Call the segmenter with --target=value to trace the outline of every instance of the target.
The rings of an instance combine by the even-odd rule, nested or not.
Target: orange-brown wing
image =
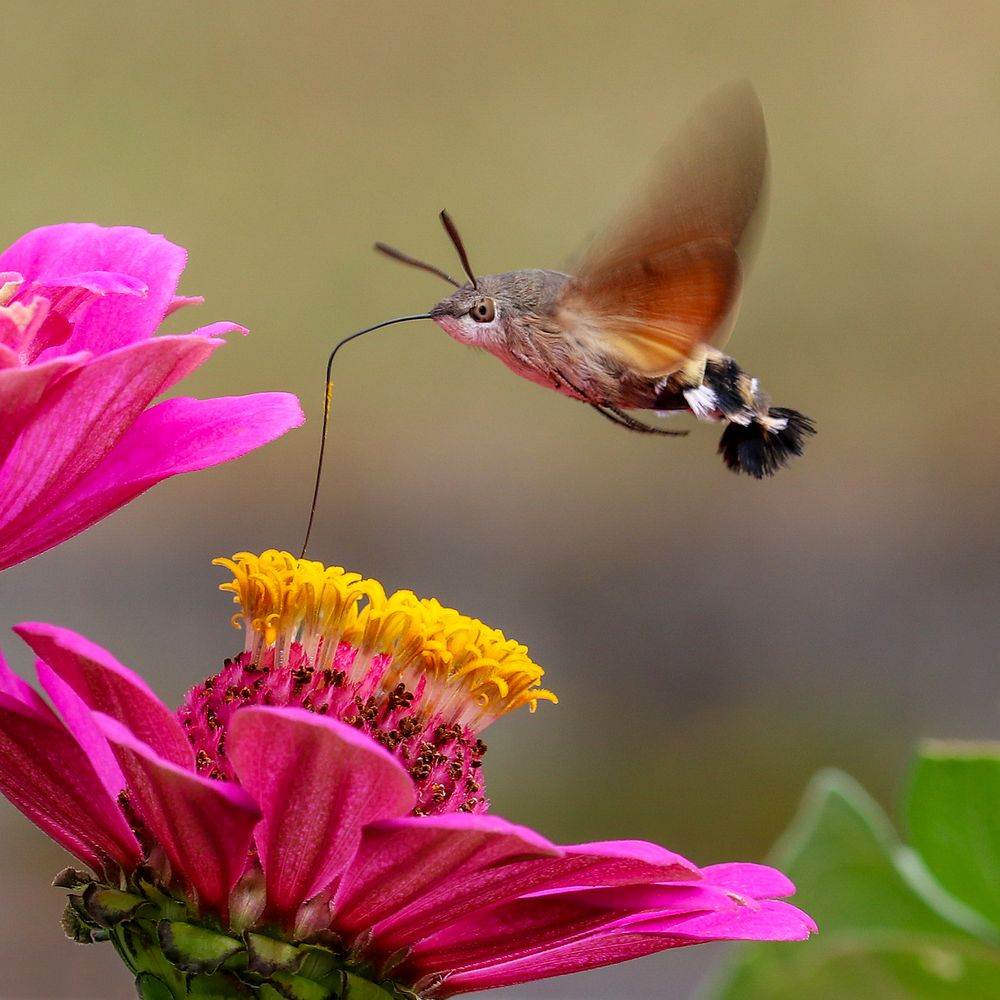
[[[703,342],[720,342],[728,335],[738,304],[742,278],[754,246],[765,200],[767,165],[766,134],[760,104],[749,82],[727,86],[707,99],[663,151],[661,167],[642,198],[587,250],[558,304],[566,322],[601,349],[648,376],[665,375],[677,369]]]

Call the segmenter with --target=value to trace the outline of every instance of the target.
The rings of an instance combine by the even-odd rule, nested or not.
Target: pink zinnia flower
[[[801,940],[816,928],[808,916],[782,900],[794,888],[780,872],[754,864],[696,865],[652,843],[621,841],[558,846],[531,830],[486,813],[480,734],[490,722],[518,706],[553,700],[525,648],[482,623],[405,591],[387,596],[377,582],[277,552],[227,559],[246,626],[246,648],[218,674],[191,691],[176,716],[133,673],[82,636],[49,625],[25,624],[16,629],[38,655],[38,676],[56,711],[5,668],[0,675],[0,791],[93,873],[67,871],[57,882],[73,891],[64,926],[79,941],[110,939],[135,975],[140,997],[157,999],[192,995],[321,998],[445,997],[604,965],[660,950],[722,939]]]
[[[221,334],[243,328],[218,322],[186,335],[152,336],[166,314],[201,299],[176,297],[175,290],[186,260],[186,251],[163,238],[135,228],[103,228],[93,224],[65,224],[33,230],[0,254],[0,569],[19,563],[80,532],[166,477],[230,460],[277,437],[304,419],[295,397],[281,392],[204,400],[177,398],[148,406],[157,397],[195,369],[222,343]]]

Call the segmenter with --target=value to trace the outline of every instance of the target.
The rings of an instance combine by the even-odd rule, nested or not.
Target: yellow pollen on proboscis
[[[248,650],[256,661],[273,648],[278,663],[286,661],[292,643],[299,643],[315,669],[329,667],[340,641],[357,649],[352,674],[362,673],[375,655],[388,654],[392,664],[382,683],[388,690],[402,679],[411,687],[422,674],[428,679],[428,708],[484,726],[494,719],[525,704],[534,712],[539,701],[557,702],[555,694],[538,686],[544,672],[529,656],[526,647],[480,621],[404,590],[388,594],[377,580],[270,549],[260,555],[244,552],[214,562],[231,570],[234,580],[219,585],[221,590],[232,592],[242,610],[234,618],[234,625],[245,624]]]

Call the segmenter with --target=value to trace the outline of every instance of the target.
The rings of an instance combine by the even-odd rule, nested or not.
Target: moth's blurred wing
[[[559,302],[564,321],[594,345],[644,375],[659,376],[675,371],[703,342],[721,343],[730,331],[738,305],[742,278],[754,249],[766,199],[767,159],[766,134],[760,102],[748,81],[727,86],[707,99],[664,149],[658,171],[642,197],[587,250]]]

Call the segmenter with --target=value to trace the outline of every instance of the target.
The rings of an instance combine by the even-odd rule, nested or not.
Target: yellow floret
[[[389,688],[403,678],[411,684],[423,674],[431,685],[429,705],[482,725],[526,703],[533,712],[539,700],[557,702],[555,694],[538,686],[544,671],[529,658],[527,648],[476,619],[404,590],[387,595],[379,581],[271,549],[259,556],[245,552],[214,562],[231,570],[234,580],[219,585],[221,590],[231,592],[242,610],[233,619],[238,628],[241,620],[247,632],[247,646],[256,661],[272,647],[279,663],[284,661],[293,642],[300,643],[311,664],[319,668],[328,665],[341,641],[357,649],[352,673],[364,672],[374,655],[387,654],[393,658],[383,683]]]

